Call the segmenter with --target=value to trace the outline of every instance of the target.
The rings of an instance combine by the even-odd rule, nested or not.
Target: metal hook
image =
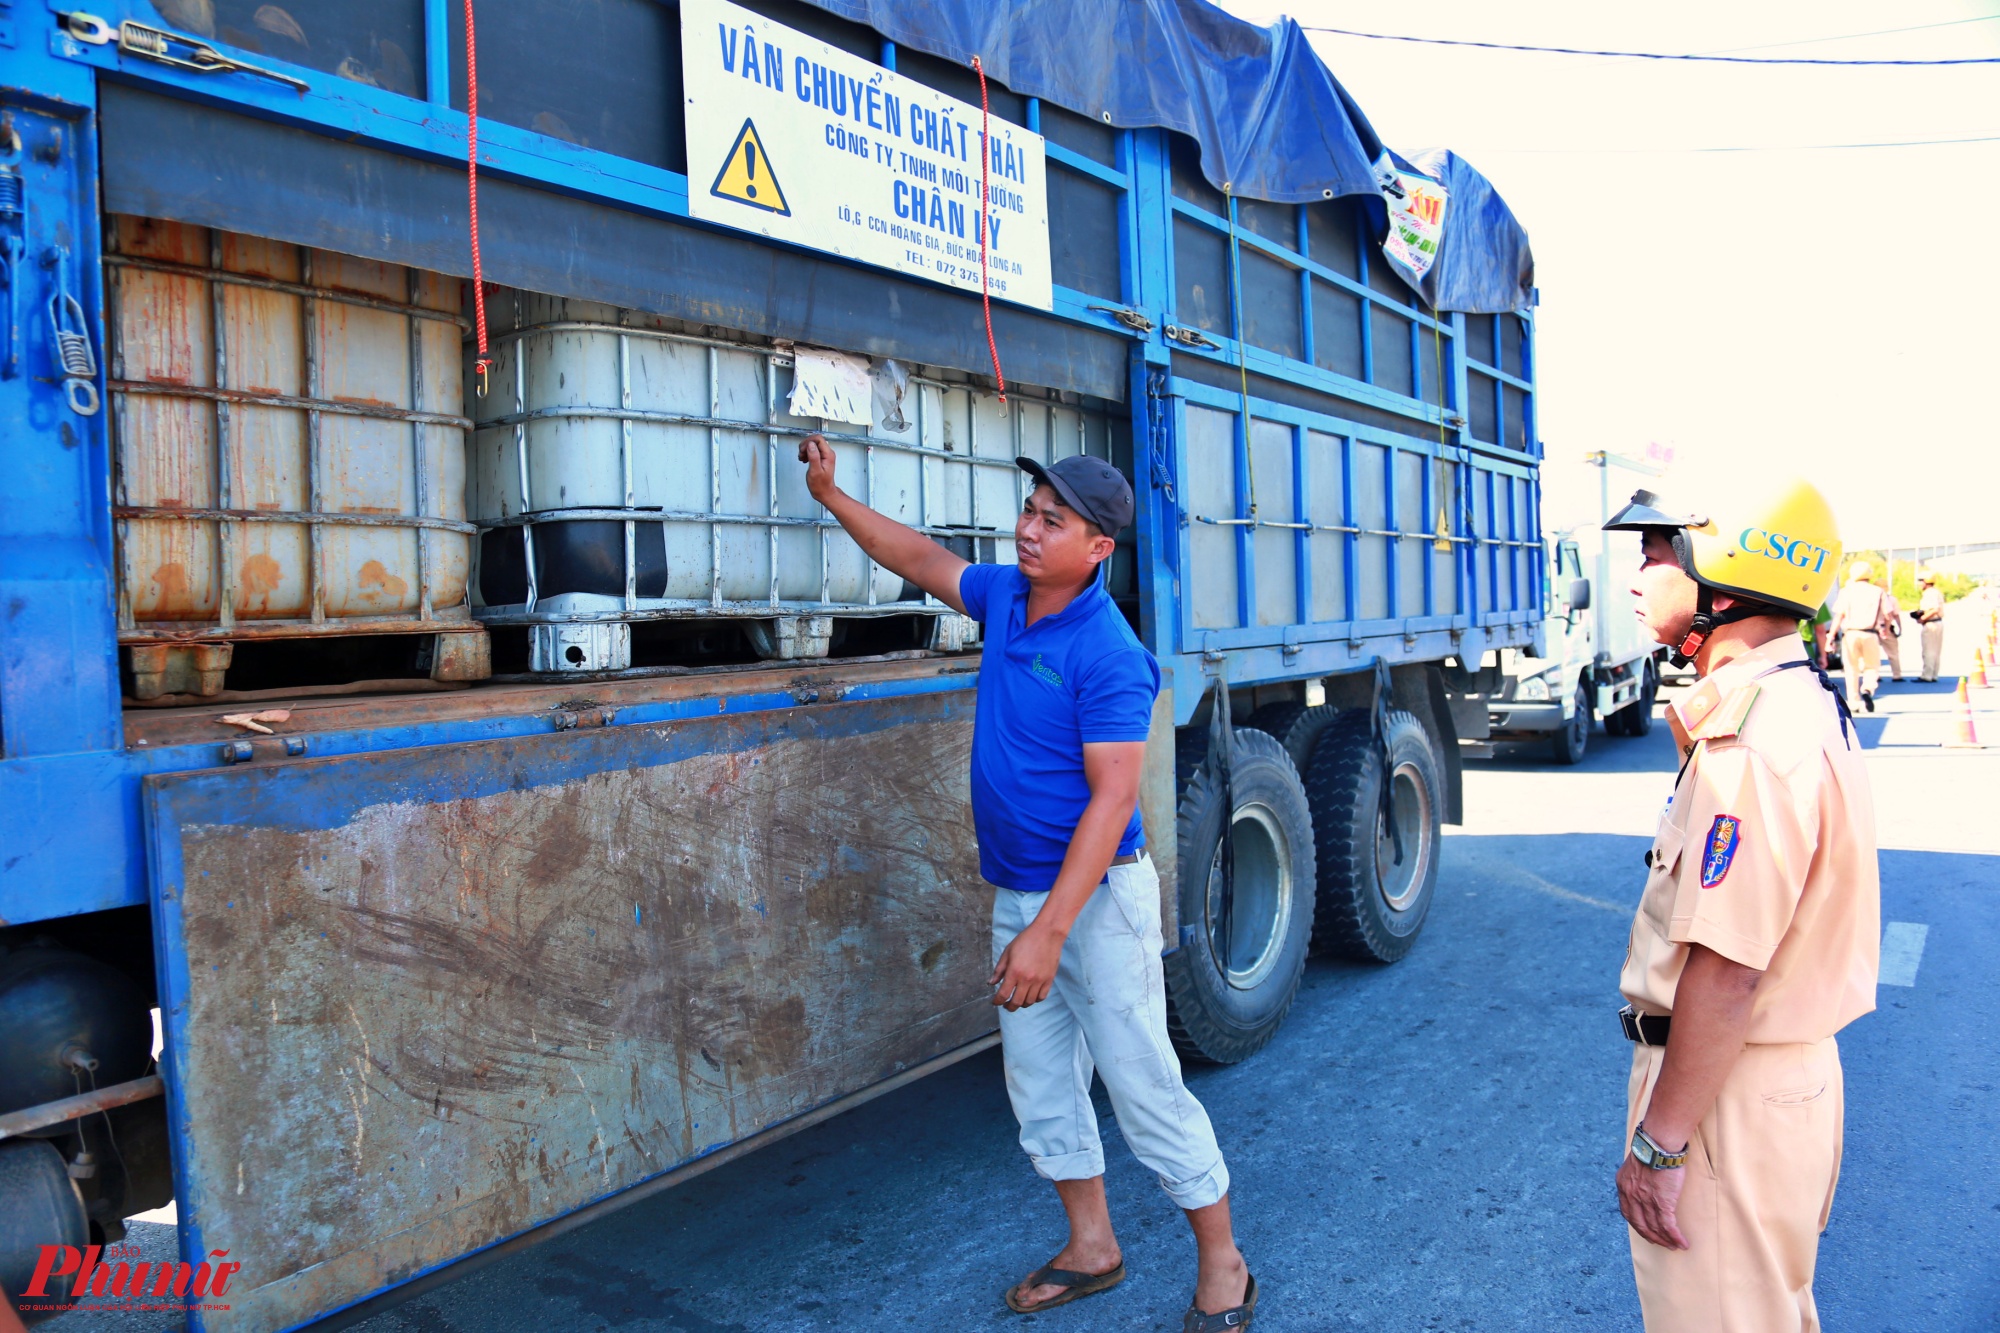
[[[97,368],[87,315],[80,301],[67,291],[65,264],[68,252],[60,247],[51,247],[43,256],[43,264],[52,270],[54,281],[48,307],[53,359],[58,373],[63,377],[65,394],[73,412],[82,417],[95,416],[101,408],[101,402],[95,383]]]
[[[242,73],[282,83],[303,94],[310,88],[305,80],[232,58],[205,41],[127,19],[115,29],[99,16],[78,12],[63,16],[64,30],[77,41],[92,45],[115,45],[121,55],[133,55],[197,73]]]

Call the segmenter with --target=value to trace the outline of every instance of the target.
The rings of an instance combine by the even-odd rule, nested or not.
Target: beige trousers
[[[1843,1077],[1836,1042],[1830,1038],[1813,1044],[1747,1046],[1693,1138],[1676,1220],[1691,1248],[1677,1251],[1655,1246],[1627,1228],[1646,1333],[1819,1333],[1812,1289],[1818,1242],[1830,1210],[1841,1158],[1844,1109]],[[1634,1047],[1626,1142],[1648,1106],[1664,1057],[1664,1048]]]
[[[1923,624],[1921,631],[1922,661],[1921,678],[1926,681],[1937,681],[1940,668],[1944,627],[1942,621]]]
[[[1842,633],[1840,647],[1846,698],[1851,711],[1859,712],[1862,707],[1860,692],[1874,693],[1878,688],[1882,657],[1881,637],[1875,631],[1849,630]]]
[[[1881,645],[1893,679],[1899,682],[1903,677],[1900,656],[1900,636],[1896,634],[1881,635]]]

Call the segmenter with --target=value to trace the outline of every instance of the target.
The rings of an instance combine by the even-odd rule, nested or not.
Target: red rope
[[[975,54],[970,61],[979,79],[982,108],[982,123],[981,140],[982,150],[981,195],[982,207],[979,230],[983,306],[986,336],[1001,403],[1006,403],[1006,386],[993,329],[988,274],[988,246],[991,220],[988,187],[990,160],[990,110],[986,78],[980,57]]]
[[[478,396],[485,397],[488,372],[493,360],[489,353],[479,222],[477,157],[478,151],[478,105],[476,48],[473,0],[464,0],[467,83],[468,149],[468,185],[471,253],[477,348],[475,363]]]

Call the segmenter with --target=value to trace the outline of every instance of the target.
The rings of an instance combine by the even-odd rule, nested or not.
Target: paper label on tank
[[[724,0],[682,0],[681,27],[687,119],[689,210],[693,217],[978,292],[982,284],[981,241],[987,234],[985,280],[992,297],[1044,309],[1053,307],[1044,138],[994,116],[989,145],[981,133],[981,109]],[[981,209],[983,156],[987,207]]]
[[[787,403],[793,415],[865,425],[873,425],[873,378],[868,358],[802,347],[794,349],[794,384]]]

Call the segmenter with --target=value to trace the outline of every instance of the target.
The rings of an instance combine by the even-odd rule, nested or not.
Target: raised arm
[[[813,497],[826,508],[871,559],[962,613],[966,611],[959,592],[960,575],[969,563],[921,533],[879,513],[840,490],[835,480],[836,458],[832,445],[817,433],[802,440],[798,459],[807,466],[807,486]]]

